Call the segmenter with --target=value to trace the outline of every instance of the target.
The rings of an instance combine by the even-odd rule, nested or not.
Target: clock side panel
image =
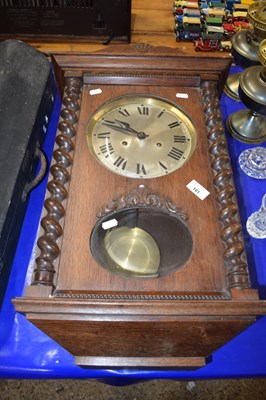
[[[206,128],[200,88],[188,88],[149,86],[124,86],[101,85],[101,94],[92,96],[89,94],[91,89],[99,88],[92,85],[85,85],[83,89],[81,108],[75,146],[64,226],[64,232],[61,243],[60,254],[60,260],[57,277],[56,292],[87,293],[95,292],[99,293],[112,292],[153,293],[161,292],[170,293],[179,293],[190,292],[207,293],[224,292],[226,287],[226,280],[224,264],[224,246],[221,240],[218,216],[219,209],[216,201]],[[91,155],[86,142],[86,127],[89,119],[95,110],[105,102],[117,96],[123,96],[130,93],[147,94],[159,96],[174,102],[189,115],[197,131],[197,142],[195,150],[190,160],[180,169],[168,175],[153,179],[130,179],[113,173],[105,168]],[[97,219],[97,215],[100,209],[114,198],[130,193],[140,185],[144,185],[150,192],[162,194],[171,199],[188,217],[188,225],[191,231],[193,239],[193,252],[187,264],[169,275],[155,279],[144,279],[124,278],[109,272],[97,264],[90,251],[90,236]],[[210,192],[205,200],[201,200],[192,192],[187,189],[186,185],[194,179]]]

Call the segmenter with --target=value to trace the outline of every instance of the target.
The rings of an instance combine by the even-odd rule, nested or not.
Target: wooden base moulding
[[[142,45],[127,45],[118,49],[112,46],[92,54],[52,55],[55,71],[63,94],[62,107],[42,217],[35,268],[31,285],[26,288],[24,297],[14,299],[16,310],[26,314],[27,319],[74,355],[76,364],[86,367],[197,368],[204,366],[214,351],[245,329],[266,311],[266,303],[258,299],[258,292],[251,288],[234,185],[220,108],[219,97],[231,63],[231,58],[227,56],[197,58],[196,55],[179,55],[171,48]],[[138,93],[163,97],[175,103],[189,115],[197,131],[197,145],[192,157],[181,169],[159,178],[146,180],[122,177],[107,170],[91,156],[86,141],[86,126],[91,115],[104,103],[111,99],[130,93]],[[178,212],[185,216],[193,238],[193,253],[185,265],[171,273],[151,279],[127,278],[112,273],[98,265],[90,251],[90,236],[94,226],[101,216],[132,207],[159,208],[170,215]],[[211,193],[202,201],[185,187],[194,178]],[[101,89],[101,95],[90,96],[90,89]],[[187,96],[176,97],[177,92]]]

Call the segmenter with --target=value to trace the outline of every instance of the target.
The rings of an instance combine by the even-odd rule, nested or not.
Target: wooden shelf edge
[[[137,300],[105,300],[101,299],[97,300],[77,299],[57,299],[52,297],[48,299],[34,298],[15,298],[13,301],[17,312],[26,313],[29,320],[31,314],[37,314],[45,316],[45,318],[52,319],[53,315],[60,314],[69,319],[73,319],[85,318],[90,315],[99,316],[105,315],[111,318],[131,316],[152,317],[160,316],[175,317],[183,316],[194,317],[222,317],[251,316],[266,315],[266,300],[216,300],[208,301],[186,300],[182,301],[178,300],[152,300],[148,301],[146,300],[141,301]]]

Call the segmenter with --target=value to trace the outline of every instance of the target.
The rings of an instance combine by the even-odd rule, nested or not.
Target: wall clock
[[[87,55],[53,55],[53,62],[63,95],[63,103],[42,217],[35,268],[32,274],[32,284],[26,288],[24,297],[14,299],[16,309],[24,313],[29,320],[74,355],[77,365],[95,367],[158,367],[195,368],[205,365],[212,352],[254,322],[257,315],[265,313],[265,302],[260,301],[256,290],[251,288],[229,159],[219,105],[219,97],[232,60],[228,56],[176,54],[175,49],[128,45],[108,48],[104,51]]]

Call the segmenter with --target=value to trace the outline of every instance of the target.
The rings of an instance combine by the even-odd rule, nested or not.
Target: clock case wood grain
[[[76,364],[86,367],[197,368],[205,365],[213,352],[255,321],[257,315],[265,314],[266,303],[258,299],[257,290],[251,288],[234,185],[220,108],[219,97],[231,64],[231,58],[227,56],[212,58],[178,54],[171,48],[129,45],[108,48],[104,51],[90,54],[53,55],[53,62],[63,99],[62,108],[44,205],[32,284],[26,288],[24,297],[13,299],[16,310],[26,314],[27,319],[74,355]],[[161,178],[146,180],[129,179],[112,173],[101,166],[91,155],[86,144],[86,125],[91,114],[105,101],[129,93],[145,93],[158,95],[175,102],[189,114],[198,131],[197,147],[191,159],[181,169]],[[193,254],[187,264],[171,274],[155,279],[136,279],[120,277],[100,267],[91,256],[89,245],[90,234],[98,217],[127,205],[127,199],[143,184],[148,193],[158,197],[162,208],[169,200],[188,217],[187,223],[192,233],[194,244]],[[185,187],[194,178],[211,193],[203,202]],[[90,96],[88,90],[101,87],[102,95]],[[152,207],[141,194],[141,207]],[[188,98],[177,98],[176,93],[188,94]]]

